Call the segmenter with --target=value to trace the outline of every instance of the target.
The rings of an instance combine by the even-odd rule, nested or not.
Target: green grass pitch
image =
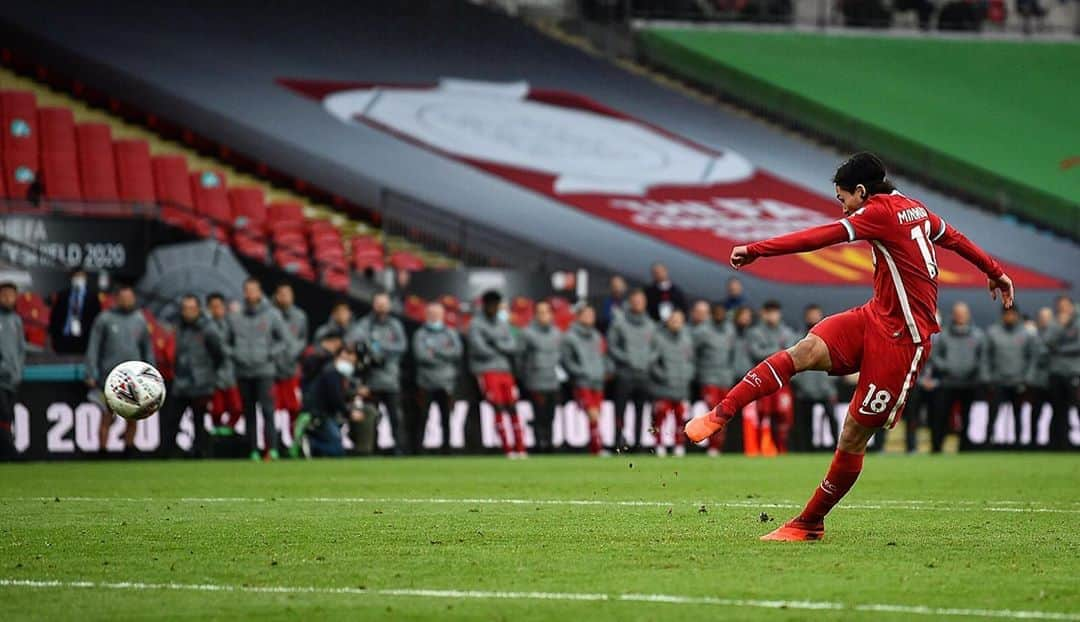
[[[982,454],[933,456],[871,455],[856,488],[829,517],[825,542],[805,544],[761,543],[756,538],[798,511],[827,468],[828,455],[751,459],[741,457],[666,459],[638,455],[601,459],[558,457],[511,461],[496,458],[378,459],[263,464],[244,462],[172,462],[13,464],[0,466],[0,619],[262,619],[698,620],[703,619],[1041,619],[1080,620],[1080,458],[1067,455]]]

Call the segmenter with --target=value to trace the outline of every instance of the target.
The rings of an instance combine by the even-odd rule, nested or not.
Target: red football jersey
[[[888,334],[896,336],[907,333],[914,343],[921,343],[940,330],[935,315],[937,309],[938,275],[935,245],[953,250],[984,272],[988,277],[997,278],[1003,274],[1000,265],[958,231],[919,202],[895,191],[889,195],[872,195],[859,210],[835,223],[824,225],[749,245],[748,250],[752,256],[768,256],[813,250],[844,241],[864,240],[870,243],[875,266],[873,297],[869,303],[874,320]]]

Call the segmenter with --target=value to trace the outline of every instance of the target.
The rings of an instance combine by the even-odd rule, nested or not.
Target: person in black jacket
[[[88,285],[87,272],[81,268],[75,268],[71,274],[71,286],[52,295],[49,322],[49,333],[53,349],[58,354],[85,354],[88,346],[90,329],[94,321],[101,311],[101,308],[97,293],[91,291]]]
[[[687,300],[682,290],[671,281],[667,267],[661,263],[655,263],[652,267],[653,282],[645,290],[648,314],[654,321],[665,322],[673,310],[681,310],[684,314],[688,311]]]
[[[312,420],[302,440],[306,456],[340,457],[344,455],[344,448],[342,443],[341,426],[346,419],[356,421],[358,416],[363,416],[354,403],[355,391],[353,379],[356,370],[357,352],[355,348],[344,347],[338,353],[306,387],[304,393],[303,410],[311,415]]]

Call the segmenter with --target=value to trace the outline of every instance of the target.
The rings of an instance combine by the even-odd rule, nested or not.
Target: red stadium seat
[[[228,189],[228,195],[237,228],[244,228],[254,232],[263,233],[266,223],[267,212],[263,190],[258,187],[236,187]]]
[[[407,251],[394,251],[390,257],[389,262],[396,270],[417,271],[424,269],[425,265],[421,258]]]
[[[279,251],[274,252],[274,257],[275,263],[285,270],[307,280],[315,280],[315,274],[310,262],[306,257],[290,253]]]
[[[36,101],[35,95],[30,91],[0,90],[0,123],[2,123],[2,140],[0,140],[0,152],[6,155],[13,153],[29,154],[35,162],[39,149],[38,129]]]
[[[535,308],[535,304],[532,299],[522,296],[517,296],[511,301],[510,308],[511,323],[516,326],[523,327],[529,324],[533,319]]]
[[[153,171],[148,143],[142,140],[119,140],[114,142],[113,149],[115,158],[118,191],[120,200],[147,203],[156,201],[155,184]]]
[[[44,196],[49,199],[58,200],[82,200],[82,195],[78,172],[78,161],[76,151],[45,151],[40,154],[41,166],[40,170],[41,180],[44,187]]]
[[[426,301],[418,296],[414,295],[410,295],[405,298],[403,312],[405,316],[416,321],[423,322],[425,313]]]
[[[268,213],[269,219],[272,224],[276,224],[280,222],[296,222],[302,225],[306,220],[300,203],[289,201],[279,201],[268,204]]]
[[[119,199],[119,192],[117,182],[117,167],[112,144],[110,126],[102,123],[82,123],[77,126],[76,132],[78,151],[79,175],[83,199],[90,201],[115,201]]]
[[[242,230],[234,232],[233,245],[237,252],[251,258],[261,261],[266,261],[268,250],[268,246],[264,239],[260,237],[255,237]]]
[[[38,155],[36,151],[13,151],[3,152],[0,156],[0,166],[3,170],[5,179],[3,184],[8,198],[25,199],[31,185],[39,173],[39,164]]]
[[[203,171],[190,174],[191,191],[196,213],[209,219],[213,236],[223,243],[228,244],[228,229],[232,222],[232,215],[224,178],[222,174],[210,171]]]
[[[61,107],[43,107],[38,109],[39,143],[40,152],[44,154],[56,152],[77,152],[74,117],[70,109]]]
[[[350,276],[348,270],[344,266],[336,265],[324,267],[322,271],[322,284],[326,287],[335,291],[343,292],[347,291],[350,283]]]
[[[193,216],[193,200],[189,183],[186,159],[181,156],[156,156],[151,159],[154,177],[155,193],[158,201],[162,203],[161,210],[161,217],[164,222],[192,230],[194,230],[196,220]]]

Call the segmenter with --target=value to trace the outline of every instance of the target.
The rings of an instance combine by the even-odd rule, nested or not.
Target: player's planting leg
[[[524,440],[523,428],[520,417],[515,411],[511,411],[509,415],[513,430],[516,455],[519,457],[526,457],[526,450]]]
[[[509,457],[513,452],[508,431],[506,426],[507,422],[507,412],[501,407],[496,411],[495,418],[495,426],[501,443],[502,449],[504,454]]]
[[[761,538],[767,541],[811,541],[823,539],[824,534],[824,518],[847,493],[852,488],[861,472],[867,443],[877,429],[861,425],[849,416],[845,421],[838,448],[827,473],[800,515],[789,521],[779,528]]]

